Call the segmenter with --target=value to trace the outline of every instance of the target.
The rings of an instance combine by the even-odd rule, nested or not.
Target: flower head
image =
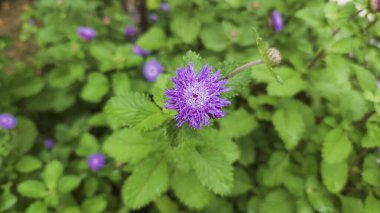
[[[137,45],[133,45],[133,51],[135,54],[140,56],[144,56],[144,57],[149,55],[149,51],[144,49]]]
[[[148,17],[149,17],[150,20],[155,22],[156,21],[158,20],[158,15],[154,13],[149,13]]]
[[[89,27],[85,27],[81,26],[77,28],[77,34],[83,39],[87,41],[92,40],[96,35],[96,31],[93,29]]]
[[[44,144],[47,149],[52,149],[54,147],[55,143],[55,141],[53,139],[47,138],[44,140]]]
[[[268,56],[270,61],[273,67],[274,66],[275,66],[281,63],[282,58],[279,50],[275,48],[269,48],[267,51]]]
[[[143,72],[146,79],[151,82],[155,82],[160,74],[163,72],[163,68],[161,64],[156,60],[152,60],[144,64]]]
[[[284,27],[284,20],[282,15],[277,11],[273,11],[271,17],[271,24],[273,27],[275,32],[281,32]]]
[[[127,26],[125,29],[125,35],[128,37],[134,37],[137,33],[137,31],[135,27],[131,26]]]
[[[169,4],[167,3],[161,3],[160,6],[160,10],[164,12],[168,12],[169,10]]]
[[[178,122],[178,127],[182,125],[186,120],[190,127],[201,129],[202,125],[209,125],[209,118],[218,118],[225,117],[222,108],[230,104],[228,100],[220,98],[221,93],[228,91],[230,89],[224,87],[227,81],[228,80],[220,80],[220,73],[219,69],[216,73],[212,73],[212,68],[206,64],[199,73],[195,72],[193,67],[190,63],[186,68],[181,67],[177,71],[177,76],[171,79],[175,85],[173,89],[166,90],[166,95],[168,99],[165,106],[168,109],[172,109],[178,112],[176,119]]]
[[[369,0],[371,10],[375,12],[377,11],[378,13],[380,10],[380,0]]]
[[[16,124],[17,124],[17,120],[16,119],[13,115],[5,113],[1,114],[0,115],[0,127],[2,127],[4,129],[11,129],[15,128]]]
[[[95,153],[95,154],[88,156],[87,161],[87,163],[90,169],[94,171],[96,171],[102,169],[105,165],[105,159],[104,155],[103,155],[99,153]]]

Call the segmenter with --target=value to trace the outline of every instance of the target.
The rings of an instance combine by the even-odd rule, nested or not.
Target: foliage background
[[[378,76],[380,71],[379,52],[380,23],[378,15],[367,10],[368,1],[357,0],[341,5],[334,1],[217,0],[168,0],[171,10],[167,13],[159,11],[159,0],[147,0],[145,17],[150,12],[158,13],[158,22],[148,21],[135,39],[125,39],[124,26],[135,24],[122,9],[121,1],[112,0],[37,0],[21,17],[24,21],[21,39],[32,41],[38,49],[30,60],[20,61],[2,56],[0,66],[0,111],[16,114],[18,123],[15,130],[0,132],[0,183],[1,189],[0,212],[92,212],[251,212],[269,213],[314,212],[377,212],[380,207],[380,173],[379,166],[380,126]],[[171,87],[169,77],[174,75],[177,68],[190,62],[198,68],[206,62],[226,74],[237,66],[260,57],[252,27],[257,29],[268,46],[279,48],[283,57],[283,64],[274,70],[284,81],[283,85],[278,83],[263,64],[238,75],[227,83],[234,90],[225,96],[233,102],[226,110],[226,116],[200,131],[175,127],[174,112],[163,109],[165,89]],[[155,58],[163,64],[164,72],[156,83],[147,82],[142,75],[143,63]],[[107,166],[99,172],[93,172],[87,166],[86,157],[97,152],[106,154]],[[272,10],[277,10],[285,17],[285,27],[283,31],[276,34],[268,23]],[[77,27],[84,25],[96,29],[97,37],[90,42],[83,42],[76,33]],[[135,43],[153,52],[147,59],[134,55],[131,45]],[[45,149],[42,142],[45,138],[53,138],[57,143],[52,150]],[[5,49],[13,41],[6,37],[1,37],[1,49]],[[11,72],[5,71],[9,65],[13,68]],[[29,24],[30,19],[36,20],[36,24]]]

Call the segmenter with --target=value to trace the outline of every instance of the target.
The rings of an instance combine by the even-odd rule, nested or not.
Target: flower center
[[[194,82],[194,83],[190,85],[184,90],[184,94],[186,101],[186,103],[194,108],[201,108],[205,105],[209,98],[209,94],[207,88],[203,83],[199,82]]]
[[[148,69],[148,74],[151,76],[153,76],[157,74],[157,68],[153,66]]]

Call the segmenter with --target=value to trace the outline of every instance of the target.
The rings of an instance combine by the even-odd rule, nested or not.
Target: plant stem
[[[230,79],[231,78],[237,74],[253,66],[261,64],[264,64],[264,61],[262,59],[258,59],[258,60],[253,61],[238,67],[228,74],[226,77],[222,78],[222,80],[226,79]]]

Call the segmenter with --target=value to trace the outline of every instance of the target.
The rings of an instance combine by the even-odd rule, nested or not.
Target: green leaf
[[[96,138],[92,135],[90,133],[87,133],[83,134],[80,140],[78,148],[75,149],[76,153],[80,156],[87,156],[94,153],[98,151],[98,142]]]
[[[251,131],[257,127],[257,123],[253,115],[248,113],[247,111],[241,108],[237,110],[227,114],[224,118],[220,120],[221,132],[227,137],[231,138],[235,138],[249,134]],[[238,121],[240,122],[235,122]]]
[[[350,154],[352,146],[351,143],[343,129],[342,130],[341,126],[330,131],[326,136],[323,144],[322,153],[323,161],[331,164],[343,162],[348,156]]]
[[[44,202],[40,201],[37,201],[33,203],[27,208],[26,213],[46,213],[48,212],[47,208],[48,208],[46,204]]]
[[[366,101],[363,95],[357,91],[353,90],[349,90],[349,91],[342,93],[339,98],[340,104],[340,112],[345,120],[352,121],[357,121],[361,119],[368,111],[368,109]]]
[[[126,95],[131,91],[131,84],[130,80],[126,74],[122,73],[116,73],[112,75],[112,84],[113,90],[115,95],[119,96]]]
[[[57,160],[50,162],[45,168],[43,175],[43,179],[46,185],[49,189],[55,189],[57,184],[57,182],[60,176],[62,176],[63,172],[64,169],[62,164],[58,161]]]
[[[42,198],[46,196],[47,195],[47,191],[43,183],[39,181],[33,180],[29,180],[22,182],[18,185],[17,189],[20,194],[26,197],[33,198]]]
[[[367,155],[364,161],[363,169],[361,174],[364,182],[369,184],[373,186],[380,186],[380,171],[378,167],[377,160],[376,156],[372,155]]]
[[[27,155],[25,156],[24,156],[18,161],[16,165],[16,169],[20,172],[24,173],[28,173],[37,169],[41,168],[42,164],[40,160],[32,156]]]
[[[250,177],[246,171],[241,168],[238,167],[234,169],[234,179],[233,177],[234,182],[233,191],[232,189],[231,195],[235,196],[244,194],[248,192],[252,189],[252,184],[250,178]]]
[[[157,27],[150,27],[148,31],[146,32],[141,36],[139,38],[137,41],[137,44],[143,48],[150,50],[158,50],[164,47],[166,43],[166,37],[165,33],[161,28]]]
[[[17,202],[18,199],[17,198],[15,195],[7,193],[3,193],[0,197],[0,212],[4,212],[9,209],[13,207]]]
[[[161,126],[163,122],[167,120],[168,118],[161,110],[144,95],[137,93],[131,93],[124,96],[117,96],[110,99],[106,105],[105,110],[109,118],[115,119],[119,125],[126,125],[134,127],[138,129],[145,130],[150,130]]]
[[[323,186],[320,185],[314,177],[309,176],[306,182],[306,192],[308,200],[313,207],[317,212],[326,213],[332,213],[336,212],[335,209],[332,198],[324,189],[323,191]]]
[[[201,22],[195,17],[188,17],[181,15],[180,15],[173,18],[175,19],[170,22],[170,27],[172,32],[182,39],[185,43],[189,44],[194,43],[200,32],[201,28]],[[185,27],[182,26],[187,26]]]
[[[138,209],[146,205],[157,198],[168,189],[169,183],[169,177],[167,164],[165,159],[158,157],[151,157],[140,164],[135,168],[131,176],[127,179],[122,188],[122,197],[125,205],[129,206],[133,209]]]
[[[154,101],[159,107],[164,108],[166,98],[165,93],[166,89],[170,87],[171,87],[171,85],[170,76],[166,74],[160,74],[152,90],[153,97]]]
[[[17,149],[18,150],[14,153],[17,155],[23,155],[23,154],[28,152],[33,146],[35,142],[35,140],[37,136],[37,129],[35,125],[31,120],[24,118],[17,118],[17,123],[14,136],[13,135],[13,140],[12,142]]]
[[[57,189],[59,193],[63,194],[68,193],[72,191],[78,187],[81,181],[81,178],[77,176],[73,175],[65,175],[61,177],[60,177],[58,182]]]
[[[124,162],[124,161],[129,162],[135,163],[141,160],[147,156],[153,151],[157,149],[160,145],[166,142],[165,138],[157,132],[149,133],[144,134],[132,129],[123,129],[112,134],[105,142],[103,147],[105,152],[116,160]]]
[[[306,85],[304,81],[301,77],[299,73],[296,72],[291,69],[287,68],[283,67],[285,68],[278,68],[276,71],[283,81],[284,82],[280,85],[277,81],[273,81],[268,85],[267,90],[269,95],[275,96],[286,97],[290,97],[295,95],[301,91],[305,89]]]
[[[337,193],[341,191],[346,183],[348,178],[348,167],[346,163],[344,162],[332,164],[328,163],[322,162],[321,166],[321,170],[322,178],[324,184],[329,191],[333,193]]]
[[[305,130],[305,127],[302,116],[298,110],[293,108],[281,108],[276,111],[273,116],[272,121],[274,125],[282,140],[284,141],[286,149],[290,150],[296,147],[300,141],[302,137]]]
[[[179,211],[179,207],[176,202],[172,201],[168,196],[162,196],[156,200],[155,203],[156,206],[159,211],[159,212],[164,213],[178,213]]]
[[[3,79],[2,75],[2,80],[0,86],[0,97],[9,97],[15,99],[23,98],[32,96],[36,94],[42,90],[44,85],[44,82],[42,78],[36,76],[35,72],[30,70],[23,70],[22,72],[20,71],[9,74],[5,74]]]
[[[202,143],[197,145],[195,149],[191,153],[192,162],[192,166],[198,178],[203,185],[212,191],[217,194],[224,195],[230,193],[233,185],[233,179],[232,166],[223,155],[219,148],[211,143],[205,141]]]
[[[211,198],[210,204],[203,210],[203,212],[207,212],[214,213],[212,212],[223,213],[233,213],[234,211],[234,209],[231,202],[228,202],[227,200],[215,197],[214,196],[212,200]]]
[[[99,213],[104,212],[107,206],[107,201],[101,196],[95,196],[97,197],[88,198],[82,203],[81,208],[82,212],[85,213]]]
[[[380,121],[380,116],[376,114],[374,115],[372,115],[367,121],[366,125],[367,133],[364,137],[362,141],[362,146],[365,147],[369,148],[378,147],[380,146],[380,139],[379,141],[380,135],[380,127],[379,129]]]
[[[190,172],[186,173],[180,172],[182,171],[177,170],[173,175],[170,183],[173,189],[175,194],[181,202],[190,208],[200,209],[206,206],[209,202],[210,194],[207,189],[203,187],[199,180],[197,178],[194,173]]]
[[[295,203],[293,198],[288,192],[284,190],[279,189],[274,191],[269,192],[262,203],[260,205],[260,212],[281,213],[291,213],[295,212]]]
[[[371,194],[373,193],[370,193],[367,197],[365,201],[365,212],[368,213],[377,213],[379,211],[380,207],[380,200],[376,198]]]
[[[106,76],[100,73],[92,73],[88,76],[88,80],[83,89],[81,93],[81,98],[86,101],[91,102],[99,102],[102,98],[108,91],[108,84],[109,84],[108,80]]]
[[[289,167],[290,164],[289,159],[289,155],[284,152],[280,151],[274,151],[270,157],[268,166],[264,171],[263,169],[263,173],[261,176],[262,181],[264,186],[275,186],[281,184],[287,177],[287,171]]]
[[[99,186],[98,180],[94,177],[90,177],[85,180],[84,187],[84,192],[86,196],[86,197],[90,197],[94,195],[98,189],[98,184]]]
[[[361,66],[353,65],[357,79],[358,79],[359,83],[360,86],[363,91],[369,91],[373,93],[375,93],[377,89],[377,83],[375,78],[373,74],[369,71]]]
[[[185,67],[189,64],[192,64],[194,68],[194,70],[199,71],[201,70],[206,63],[206,61],[197,53],[193,51],[187,51],[185,55],[184,57],[183,55],[183,62],[182,66]]]
[[[203,27],[200,36],[203,44],[205,45],[206,49],[207,49],[218,52],[226,49],[229,43],[229,41],[227,37],[224,33],[222,27],[217,23],[212,23]]]
[[[348,197],[340,196],[340,197],[342,204],[342,212],[347,213],[365,213],[364,206],[361,200],[357,198],[352,197]]]

